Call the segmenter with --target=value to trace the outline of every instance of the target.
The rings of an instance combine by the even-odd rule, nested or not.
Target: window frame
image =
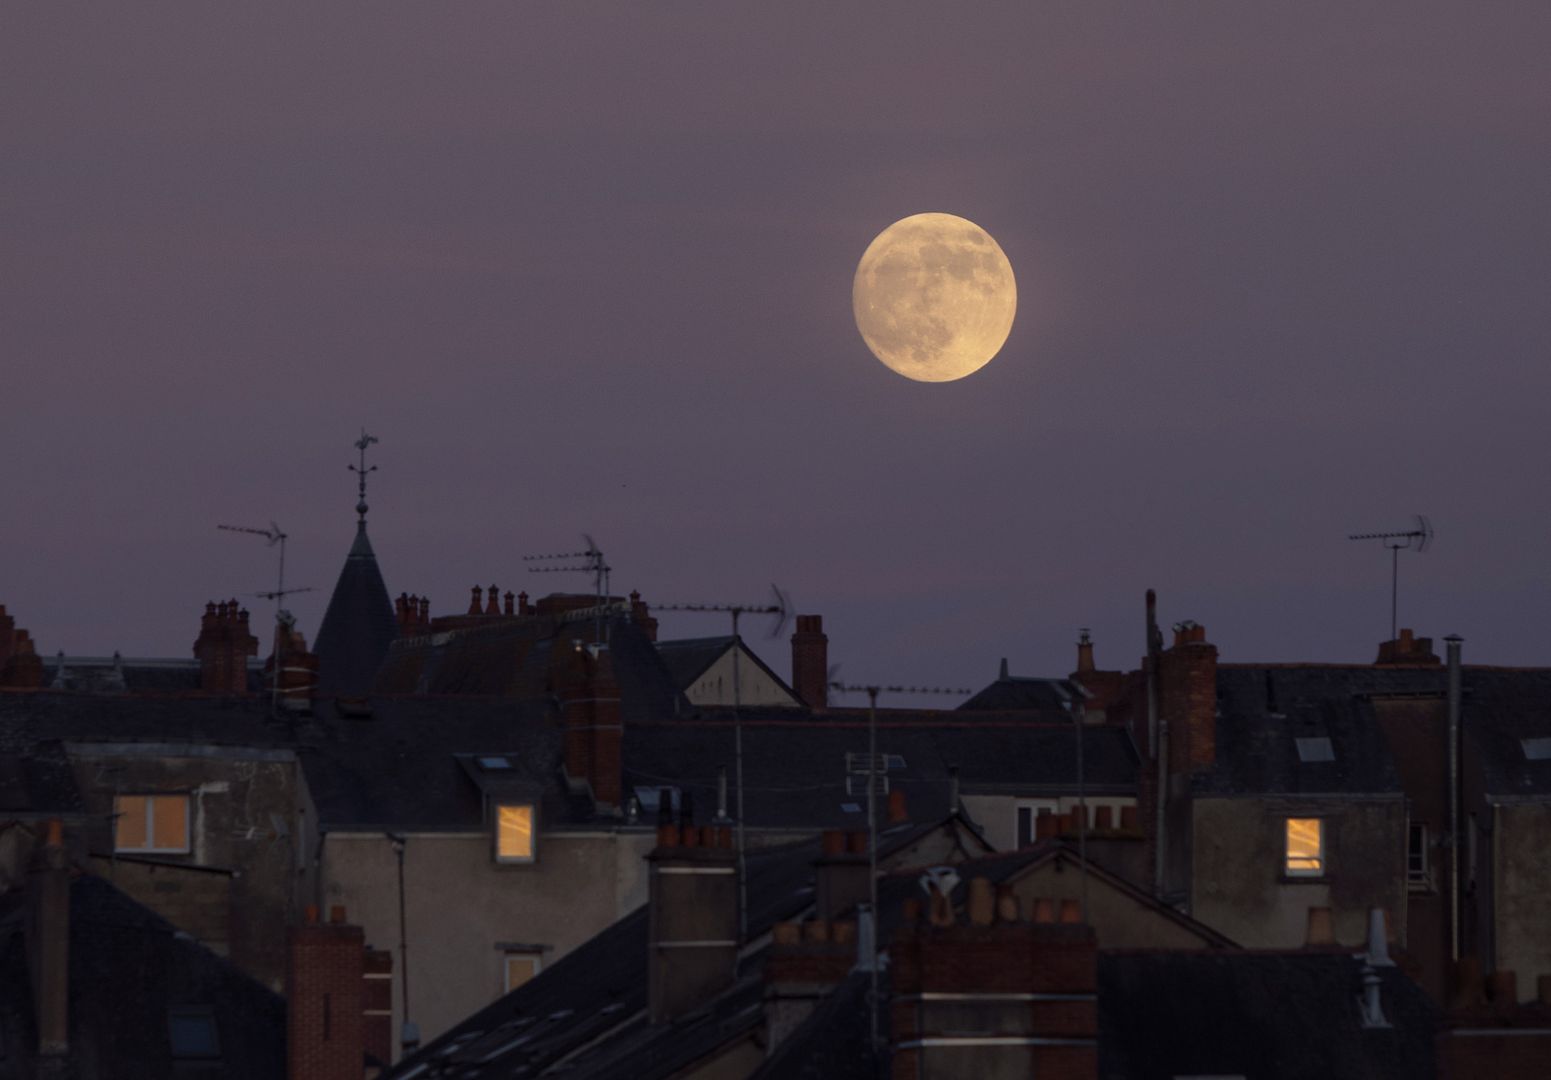
[[[1329,848],[1324,817],[1315,815],[1303,817],[1286,816],[1281,819],[1284,842],[1282,865],[1282,874],[1285,880],[1297,882],[1321,881],[1327,878],[1329,867]],[[1294,858],[1307,859],[1306,855],[1294,856],[1291,849],[1293,822],[1313,822],[1316,827],[1317,846],[1315,858],[1319,866],[1312,868],[1294,867],[1290,864]]]
[[[497,864],[505,866],[517,866],[530,865],[536,862],[539,830],[539,807],[536,799],[500,799],[492,801],[491,829],[492,857]],[[527,855],[505,855],[501,849],[501,812],[507,809],[527,809],[529,817],[529,849]]]
[[[1427,822],[1411,821],[1408,823],[1407,840],[1406,877],[1409,888],[1413,890],[1425,890],[1431,887],[1431,860],[1429,856],[1430,836]],[[1413,859],[1418,855],[1420,859],[1420,868],[1414,866]],[[1420,844],[1416,843],[1419,836]]]
[[[192,828],[190,796],[183,792],[121,792],[113,795],[113,850],[115,854],[141,854],[186,855],[192,852]],[[156,800],[178,800],[182,808],[182,844],[178,847],[158,847],[155,841],[156,831],[155,810]],[[143,799],[145,813],[144,824],[145,845],[136,847],[119,846],[119,824],[125,814],[121,804],[126,799]]]
[[[167,1011],[168,1041],[170,1055],[175,1064],[209,1064],[223,1059],[219,1027],[212,1007],[207,1005],[170,1006]],[[209,1036],[209,1053],[179,1051],[176,1034],[179,1022],[197,1021],[207,1028]]]
[[[501,953],[501,967],[502,995],[510,994],[516,989],[539,976],[543,969],[543,961],[542,950],[537,948],[504,948]],[[531,961],[532,970],[528,978],[516,986],[512,985],[510,977],[510,964],[515,959]]]

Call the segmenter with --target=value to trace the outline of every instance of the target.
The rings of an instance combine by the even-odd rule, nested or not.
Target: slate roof
[[[222,1076],[235,1080],[266,1080],[286,1074],[285,1006],[281,998],[97,876],[83,874],[73,879],[70,891],[69,1041],[75,1080],[137,1080],[144,1077],[181,1075],[170,1054],[169,1009],[176,1007],[208,1008],[216,1026]],[[37,1043],[23,930],[26,897],[19,889],[0,900],[0,1048],[0,1075],[32,1075],[22,1060]]]
[[[734,984],[700,1010],[668,1025],[646,1023],[648,943],[647,909],[644,905],[610,926],[525,984],[437,1038],[388,1074],[398,1080],[418,1080],[465,1075],[463,1070],[478,1062],[482,1078],[537,1077],[564,1059],[565,1076],[641,1080],[670,1076],[763,1022],[763,950],[742,957]],[[812,866],[821,849],[817,838],[748,852],[749,943],[764,937],[776,922],[797,917],[813,903]],[[940,820],[928,824],[897,827],[881,836],[880,852],[885,856],[908,848],[945,823]]]
[[[1446,666],[1275,665],[1219,665],[1217,676],[1218,710],[1216,767],[1192,780],[1197,794],[1310,794],[1393,795],[1401,791],[1400,778],[1371,702],[1388,697],[1437,698],[1441,709],[1448,689]],[[1524,737],[1551,737],[1551,669],[1511,669],[1464,666],[1461,675],[1463,732],[1469,746],[1478,756],[1489,795],[1539,797],[1551,795],[1551,761],[1530,761],[1522,750]],[[1320,735],[1331,739],[1334,761],[1301,761],[1295,739]]]
[[[951,766],[958,766],[961,793],[1070,793],[1076,784],[1076,745],[1071,721],[1052,725],[990,717],[979,721],[892,710],[879,716],[877,751],[902,758],[904,764],[887,772],[891,790],[903,790],[912,817],[943,816],[950,812]],[[865,713],[831,711],[820,718],[791,717],[792,709],[745,710],[743,728],[746,819],[754,826],[778,825],[784,828],[860,827],[865,821],[863,801],[847,791],[846,754],[867,752],[868,739]],[[734,775],[734,728],[729,710],[700,710],[693,718],[626,727],[624,752],[626,787],[673,785],[691,792],[697,807],[715,807],[719,769]],[[1127,732],[1118,726],[1083,726],[1085,785],[1092,794],[1135,792],[1137,757]],[[865,795],[865,776],[850,790]]]
[[[1085,693],[1071,679],[1011,676],[1003,675],[957,707],[964,711],[988,711],[1028,710],[1046,713],[1049,720],[1057,720],[1068,714],[1073,703],[1085,699]]]
[[[570,648],[573,639],[589,641],[595,636],[594,623],[546,616],[491,617],[488,622],[394,641],[378,675],[375,691],[380,694],[476,695],[518,699],[551,697],[550,668],[555,648]],[[621,691],[621,717],[628,723],[658,720],[681,713],[688,706],[656,648],[629,618],[614,618],[609,622],[608,637],[614,672]]]
[[[1434,1076],[1433,1038],[1438,1012],[1419,986],[1393,967],[1380,969],[1382,1006],[1391,1029],[1363,1029],[1356,1001],[1362,988],[1360,959],[1340,952],[1276,953],[1228,952],[1099,952],[1100,1076],[1144,1080],[1189,1076],[1277,1077],[1281,1080],[1407,1080]]]
[[[67,656],[61,653],[43,659],[43,687],[51,689],[87,693],[113,694],[172,693],[196,693],[201,690],[201,663],[195,658],[125,658],[116,654],[110,657]],[[262,659],[249,658],[247,665],[247,684],[249,692],[257,692],[265,688]]]
[[[314,643],[314,651],[319,660],[318,693],[324,696],[362,697],[371,691],[379,669],[398,631],[392,604],[367,534],[364,519],[358,522],[357,534],[340,573]]]

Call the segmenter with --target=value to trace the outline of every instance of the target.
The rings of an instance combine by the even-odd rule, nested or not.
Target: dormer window
[[[529,803],[503,803],[496,806],[495,825],[495,848],[497,861],[505,863],[525,863],[534,861],[535,842],[535,807]]]
[[[1322,820],[1318,818],[1287,818],[1285,822],[1286,832],[1285,874],[1290,877],[1322,877],[1325,873],[1325,852]]]

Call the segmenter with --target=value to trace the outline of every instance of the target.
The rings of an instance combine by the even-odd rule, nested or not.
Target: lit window
[[[532,861],[534,852],[533,843],[533,805],[500,805],[497,810],[497,858],[502,861]]]
[[[1413,883],[1426,883],[1428,879],[1428,832],[1426,823],[1412,822],[1409,827],[1407,868],[1409,881]]]
[[[504,955],[504,991],[508,993],[520,987],[538,974],[541,966],[540,955],[532,952],[509,952]]]
[[[1324,862],[1322,820],[1317,818],[1287,818],[1286,823],[1286,846],[1285,871],[1289,876],[1321,876],[1324,872]]]
[[[126,795],[114,797],[115,827],[115,850],[121,852],[186,853],[190,851],[187,797],[182,795]]]

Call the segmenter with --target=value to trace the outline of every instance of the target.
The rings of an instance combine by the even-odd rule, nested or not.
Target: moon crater
[[[1016,309],[1016,282],[1007,256],[988,233],[969,220],[945,213],[920,213],[893,223],[873,240],[859,261],[853,284],[853,310],[860,334],[877,359],[896,372],[917,381],[942,382],[963,378],[984,366],[1000,351],[1010,332]]]

